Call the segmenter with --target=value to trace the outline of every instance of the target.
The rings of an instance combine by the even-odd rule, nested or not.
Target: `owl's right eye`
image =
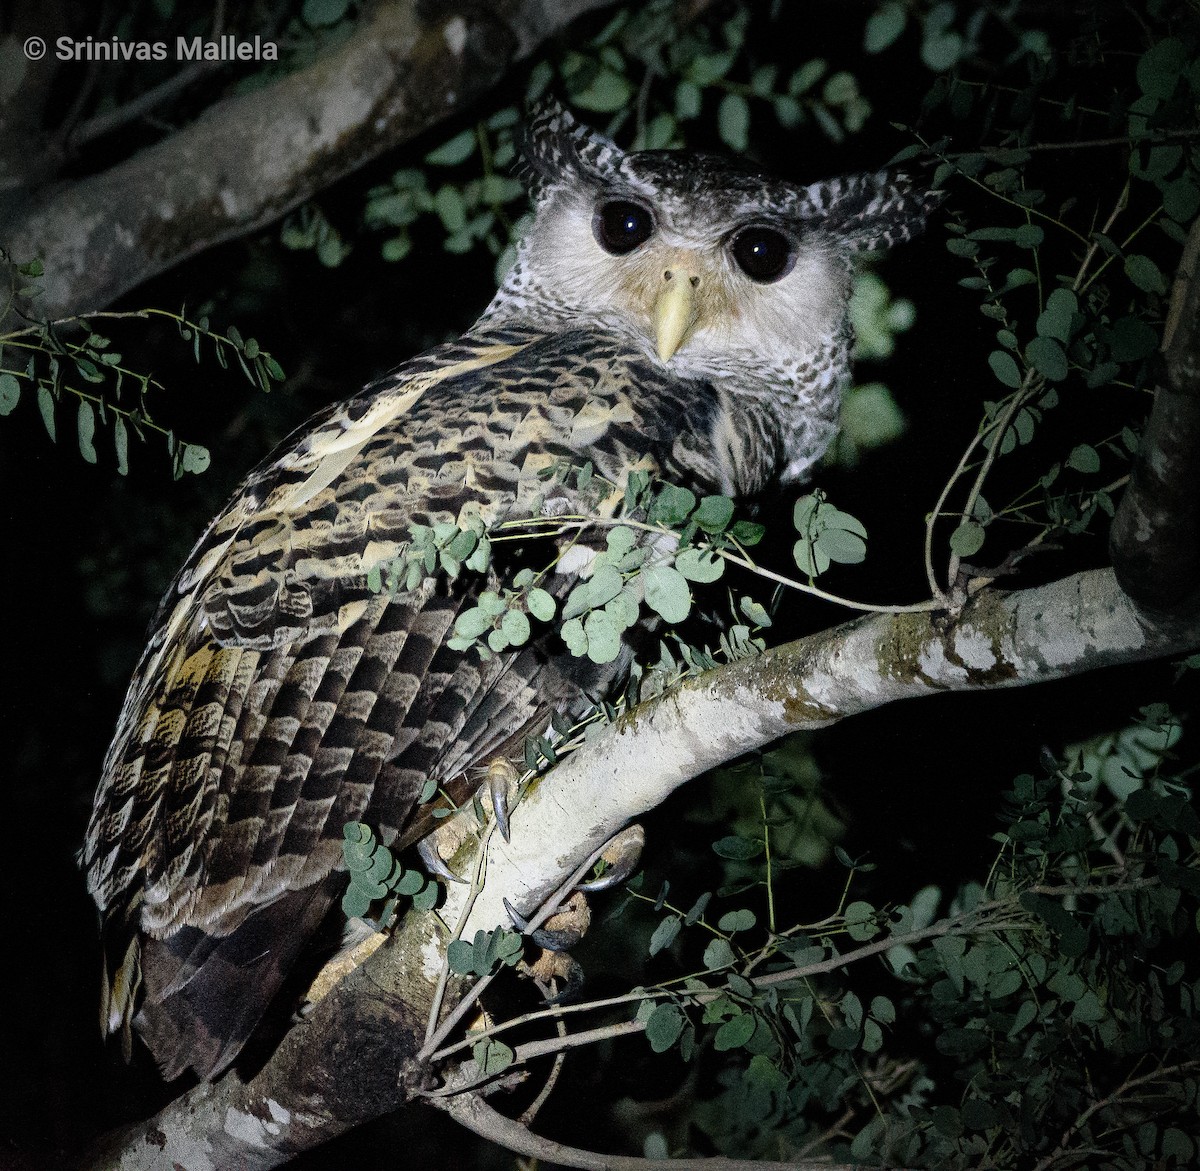
[[[655,232],[655,222],[652,214],[646,207],[628,200],[613,200],[600,205],[597,209],[593,222],[593,231],[598,242],[607,252],[617,255],[623,255],[631,252],[645,242]]]

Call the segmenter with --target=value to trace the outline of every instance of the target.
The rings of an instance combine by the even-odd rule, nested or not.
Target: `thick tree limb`
[[[422,1041],[445,941],[433,916],[409,916],[395,936],[366,963],[351,973],[287,1036],[264,1069],[247,1084],[232,1071],[216,1084],[202,1084],[145,1123],[115,1135],[91,1153],[85,1167],[103,1171],[264,1171],[402,1104],[411,1088],[408,1079],[421,1076],[411,1061]]]
[[[508,69],[584,12],[604,5],[609,0],[493,0],[487,5],[427,4],[392,0],[375,6],[352,37],[311,65],[268,86],[216,102],[193,123],[103,173],[40,191],[3,229],[1,243],[18,263],[40,257],[46,269],[40,311],[50,318],[100,308],[149,277],[210,246],[261,228],[348,172],[469,105],[507,73]]]
[[[572,868],[629,821],[661,803],[679,785],[709,769],[794,731],[819,728],[895,701],[947,691],[982,691],[1046,682],[1106,666],[1184,653],[1200,644],[1200,610],[1178,620],[1147,619],[1121,590],[1112,570],[1096,570],[1018,593],[983,592],[949,625],[931,613],[876,615],[822,632],[684,682],[679,688],[640,708],[562,762],[513,813],[510,842],[493,835],[485,886],[472,908],[463,936],[508,923],[503,898],[525,915],[538,906]],[[457,887],[449,893],[452,902],[463,898]]]
[[[1186,652],[1200,644],[1200,612],[1181,619],[1151,620],[1122,593],[1111,570],[1097,570],[1017,593],[984,592],[950,625],[929,614],[873,615],[694,678],[624,718],[557,766],[512,813],[510,843],[492,833],[484,886],[467,922],[465,935],[509,923],[502,899],[529,913],[618,828],[661,802],[673,789],[709,768],[794,730],[818,727],[899,700],[949,691],[981,691],[1040,683],[1107,666]],[[247,1087],[231,1074],[213,1087],[201,1087],[126,1135],[90,1166],[136,1171],[177,1166],[186,1171],[233,1165],[257,1171],[402,1103],[426,1076],[412,1061],[424,1041],[425,1020],[448,939],[432,916],[409,916],[394,942],[376,952],[289,1034],[279,1052]],[[452,923],[464,896],[455,887],[441,915]]]
[[[1175,282],[1164,337],[1165,383],[1156,388],[1152,408],[1138,451],[1131,488],[1124,495],[1110,532],[1110,554],[1122,587],[1138,604],[1150,610],[1166,612],[1194,606],[1200,594],[1200,345],[1200,225],[1199,220],[1192,227]]]

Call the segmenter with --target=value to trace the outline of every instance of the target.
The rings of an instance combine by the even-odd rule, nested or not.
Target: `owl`
[[[474,517],[485,525],[584,508],[567,480],[546,477],[547,468],[587,462],[612,485],[639,469],[702,493],[753,495],[771,483],[803,481],[832,439],[849,373],[852,254],[907,239],[919,230],[936,197],[899,177],[860,175],[797,187],[716,156],[660,151],[625,152],[551,102],[533,113],[520,152],[535,212],[503,284],[477,322],[457,340],[438,346],[309,421],[248,477],[202,535],[162,601],[108,751],[80,861],[100,915],[104,960],[101,1025],[129,1048],[136,1032],[170,1079],[188,1069],[211,1079],[233,1061],[345,888],[341,847],[345,822],[363,820],[400,847],[427,833],[431,818],[417,799],[429,781],[450,794],[469,795],[489,763],[510,757],[557,712],[576,714],[620,680],[629,654],[603,665],[570,656],[554,629],[487,660],[448,646],[457,620],[483,589],[499,587],[495,572],[424,578],[413,589],[378,590],[379,571],[409,548],[415,528]],[[561,596],[587,568],[586,558],[559,556],[545,583]]]

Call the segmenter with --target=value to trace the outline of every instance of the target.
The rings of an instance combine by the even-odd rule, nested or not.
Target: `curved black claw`
[[[417,850],[428,872],[449,882],[465,883],[468,881],[455,874],[448,866],[437,850],[431,837],[426,837],[418,843]]]
[[[585,982],[585,975],[583,967],[571,956],[562,956],[565,963],[561,966],[564,970],[559,972],[563,982],[561,990],[555,995],[545,999],[545,1005],[550,1006],[561,1005],[578,999]]]
[[[634,824],[617,833],[606,845],[600,856],[609,866],[598,877],[578,884],[575,889],[588,893],[608,889],[625,881],[637,868],[645,842],[645,832],[641,824]]]
[[[501,758],[493,761],[489,764],[487,772],[487,784],[497,827],[506,843],[510,840],[511,832],[509,815],[508,794],[510,785],[520,778],[511,762]]]
[[[507,898],[503,898],[503,903],[513,925],[517,931],[523,934],[528,933],[529,927],[529,920],[520,914],[512,905]]]
[[[539,947],[552,952],[565,952],[578,943],[582,937],[582,933],[575,929],[571,928],[557,930],[541,927],[529,933],[529,938]]]

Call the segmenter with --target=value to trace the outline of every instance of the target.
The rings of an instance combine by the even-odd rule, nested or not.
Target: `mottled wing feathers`
[[[253,943],[304,921],[285,949],[299,948],[334,895],[322,884],[340,861],[343,823],[361,817],[382,828],[387,840],[402,831],[426,779],[447,783],[474,773],[496,752],[518,750],[521,736],[600,679],[576,677],[575,666],[536,646],[487,662],[444,646],[457,616],[480,586],[433,580],[393,598],[367,589],[367,572],[401,551],[411,524],[455,519],[466,508],[490,522],[531,509],[547,487],[536,472],[558,458],[588,459],[618,482],[633,465],[668,466],[674,458],[662,420],[684,409],[712,412],[704,394],[630,366],[645,361],[600,337],[545,337],[508,331],[455,343],[406,366],[376,389],[326,413],[248,480],[196,547],[166,599],[122,713],[82,858],[103,918],[107,967],[106,1026],[127,1029],[143,981],[146,1005],[137,1024],[169,1075],[189,1064],[209,1076],[231,1060],[295,959],[290,950],[263,959]],[[191,1036],[196,1055],[178,1048]]]

